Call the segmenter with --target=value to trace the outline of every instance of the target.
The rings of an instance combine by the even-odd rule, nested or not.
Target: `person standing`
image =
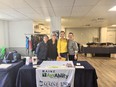
[[[74,40],[74,35],[71,31],[68,35],[68,49],[69,59],[70,61],[74,61],[77,60],[78,47],[77,44]]]
[[[47,46],[48,36],[46,35],[44,35],[42,43],[41,41],[37,47],[36,54],[37,52],[37,57],[39,61],[43,61],[47,60],[47,49],[48,51]]]
[[[51,33],[53,34],[50,36],[52,36],[50,40],[48,42],[48,59],[51,60],[56,60],[57,56],[58,56],[57,49],[57,38],[56,40],[57,37],[55,33]]]
[[[58,56],[59,58],[63,57],[67,59],[67,39],[65,37],[65,33],[66,32],[62,31],[60,33],[60,39],[58,41],[57,46]]]

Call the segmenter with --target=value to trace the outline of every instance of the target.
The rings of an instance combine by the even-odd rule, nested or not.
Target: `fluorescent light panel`
[[[48,18],[45,20],[48,22],[52,21]]]
[[[116,27],[116,25],[111,25],[112,27]]]
[[[110,11],[116,11],[116,6],[114,6],[110,9],[108,10]]]

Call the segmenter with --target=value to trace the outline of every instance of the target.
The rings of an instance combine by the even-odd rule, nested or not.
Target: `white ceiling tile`
[[[13,9],[9,9],[11,8],[7,9],[0,9],[0,13],[1,12],[5,13],[13,17],[20,17],[18,18],[22,17],[26,17],[25,16]]]
[[[111,6],[116,5],[116,0],[102,0],[98,3],[98,7],[100,5],[101,6],[105,6],[103,5],[108,6],[106,5],[110,6],[113,5]]]
[[[25,0],[30,6],[38,8],[36,7],[40,7],[37,0]]]
[[[57,16],[65,17],[66,16],[70,16],[71,11],[71,7],[63,7],[61,8],[54,8],[55,14]]]
[[[9,7],[8,6],[1,3],[0,4],[0,9],[8,9]]]
[[[58,8],[65,7],[72,7],[74,2],[74,0],[50,0],[52,4],[53,7],[60,7]]]
[[[54,15],[54,13],[52,8],[48,8],[42,7],[44,8],[35,8],[36,11],[45,17],[55,16]]]
[[[0,19],[10,20],[14,17],[4,14],[5,13],[0,13]]]
[[[49,1],[50,0],[24,0],[27,2],[33,7],[51,7],[51,5]]]
[[[0,0],[0,2],[5,3],[9,5],[13,3],[13,0]]]
[[[13,20],[30,19],[39,20],[39,19],[48,17],[53,16],[69,17],[71,12],[71,7],[72,9],[73,3],[74,3],[74,7],[72,11],[72,15],[70,16],[75,17],[70,19],[69,19],[64,22],[66,23],[63,23],[63,26],[79,26],[84,25],[89,23],[93,26],[98,26],[98,27],[109,24],[110,23],[116,23],[115,16],[116,16],[116,12],[109,12],[108,10],[115,5],[116,5],[116,0],[75,0],[75,3],[74,2],[74,0],[0,0],[0,16],[4,18],[2,19],[9,20]],[[100,22],[96,23],[97,22],[93,22],[90,20],[95,19],[99,17],[100,19],[100,17],[105,18],[105,20],[104,22]]]
[[[109,10],[110,6],[104,5],[100,6],[95,6],[87,15],[87,16],[96,17],[107,17],[109,15],[107,14],[111,12],[107,11]],[[98,3],[98,5],[99,5],[99,4]]]
[[[23,8],[30,8],[30,6],[23,0],[14,0],[13,4],[12,2],[14,8],[17,8],[15,9],[20,8],[18,9]]]
[[[83,6],[79,7],[74,7],[72,13],[71,17],[72,16],[84,16],[94,7],[92,6]]]
[[[33,17],[39,17],[37,18],[42,17],[40,15],[36,14],[24,14],[27,15],[27,16],[32,18]]]
[[[33,9],[29,8],[25,8],[21,9],[16,9],[22,13],[27,14],[32,14],[33,13],[34,15],[35,11]]]
[[[95,5],[101,0],[76,0],[75,3],[74,7],[75,6],[87,6],[91,5]]]
[[[51,5],[49,1],[50,0],[37,0],[39,8],[40,7],[51,7]]]
[[[0,2],[10,7],[15,8],[28,8],[30,6],[23,0],[0,0]]]

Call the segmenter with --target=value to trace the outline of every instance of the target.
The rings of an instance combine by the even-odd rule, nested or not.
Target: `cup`
[[[30,57],[25,57],[26,59],[25,65],[29,65],[30,63]]]
[[[35,65],[36,65],[38,61],[37,57],[32,57],[32,64]]]

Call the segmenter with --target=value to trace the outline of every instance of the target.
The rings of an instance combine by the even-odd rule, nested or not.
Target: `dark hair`
[[[73,35],[75,35],[71,32],[68,33]]]
[[[60,31],[60,33],[66,33],[64,31]]]
[[[43,38],[45,37],[50,38],[46,35],[44,35]]]

